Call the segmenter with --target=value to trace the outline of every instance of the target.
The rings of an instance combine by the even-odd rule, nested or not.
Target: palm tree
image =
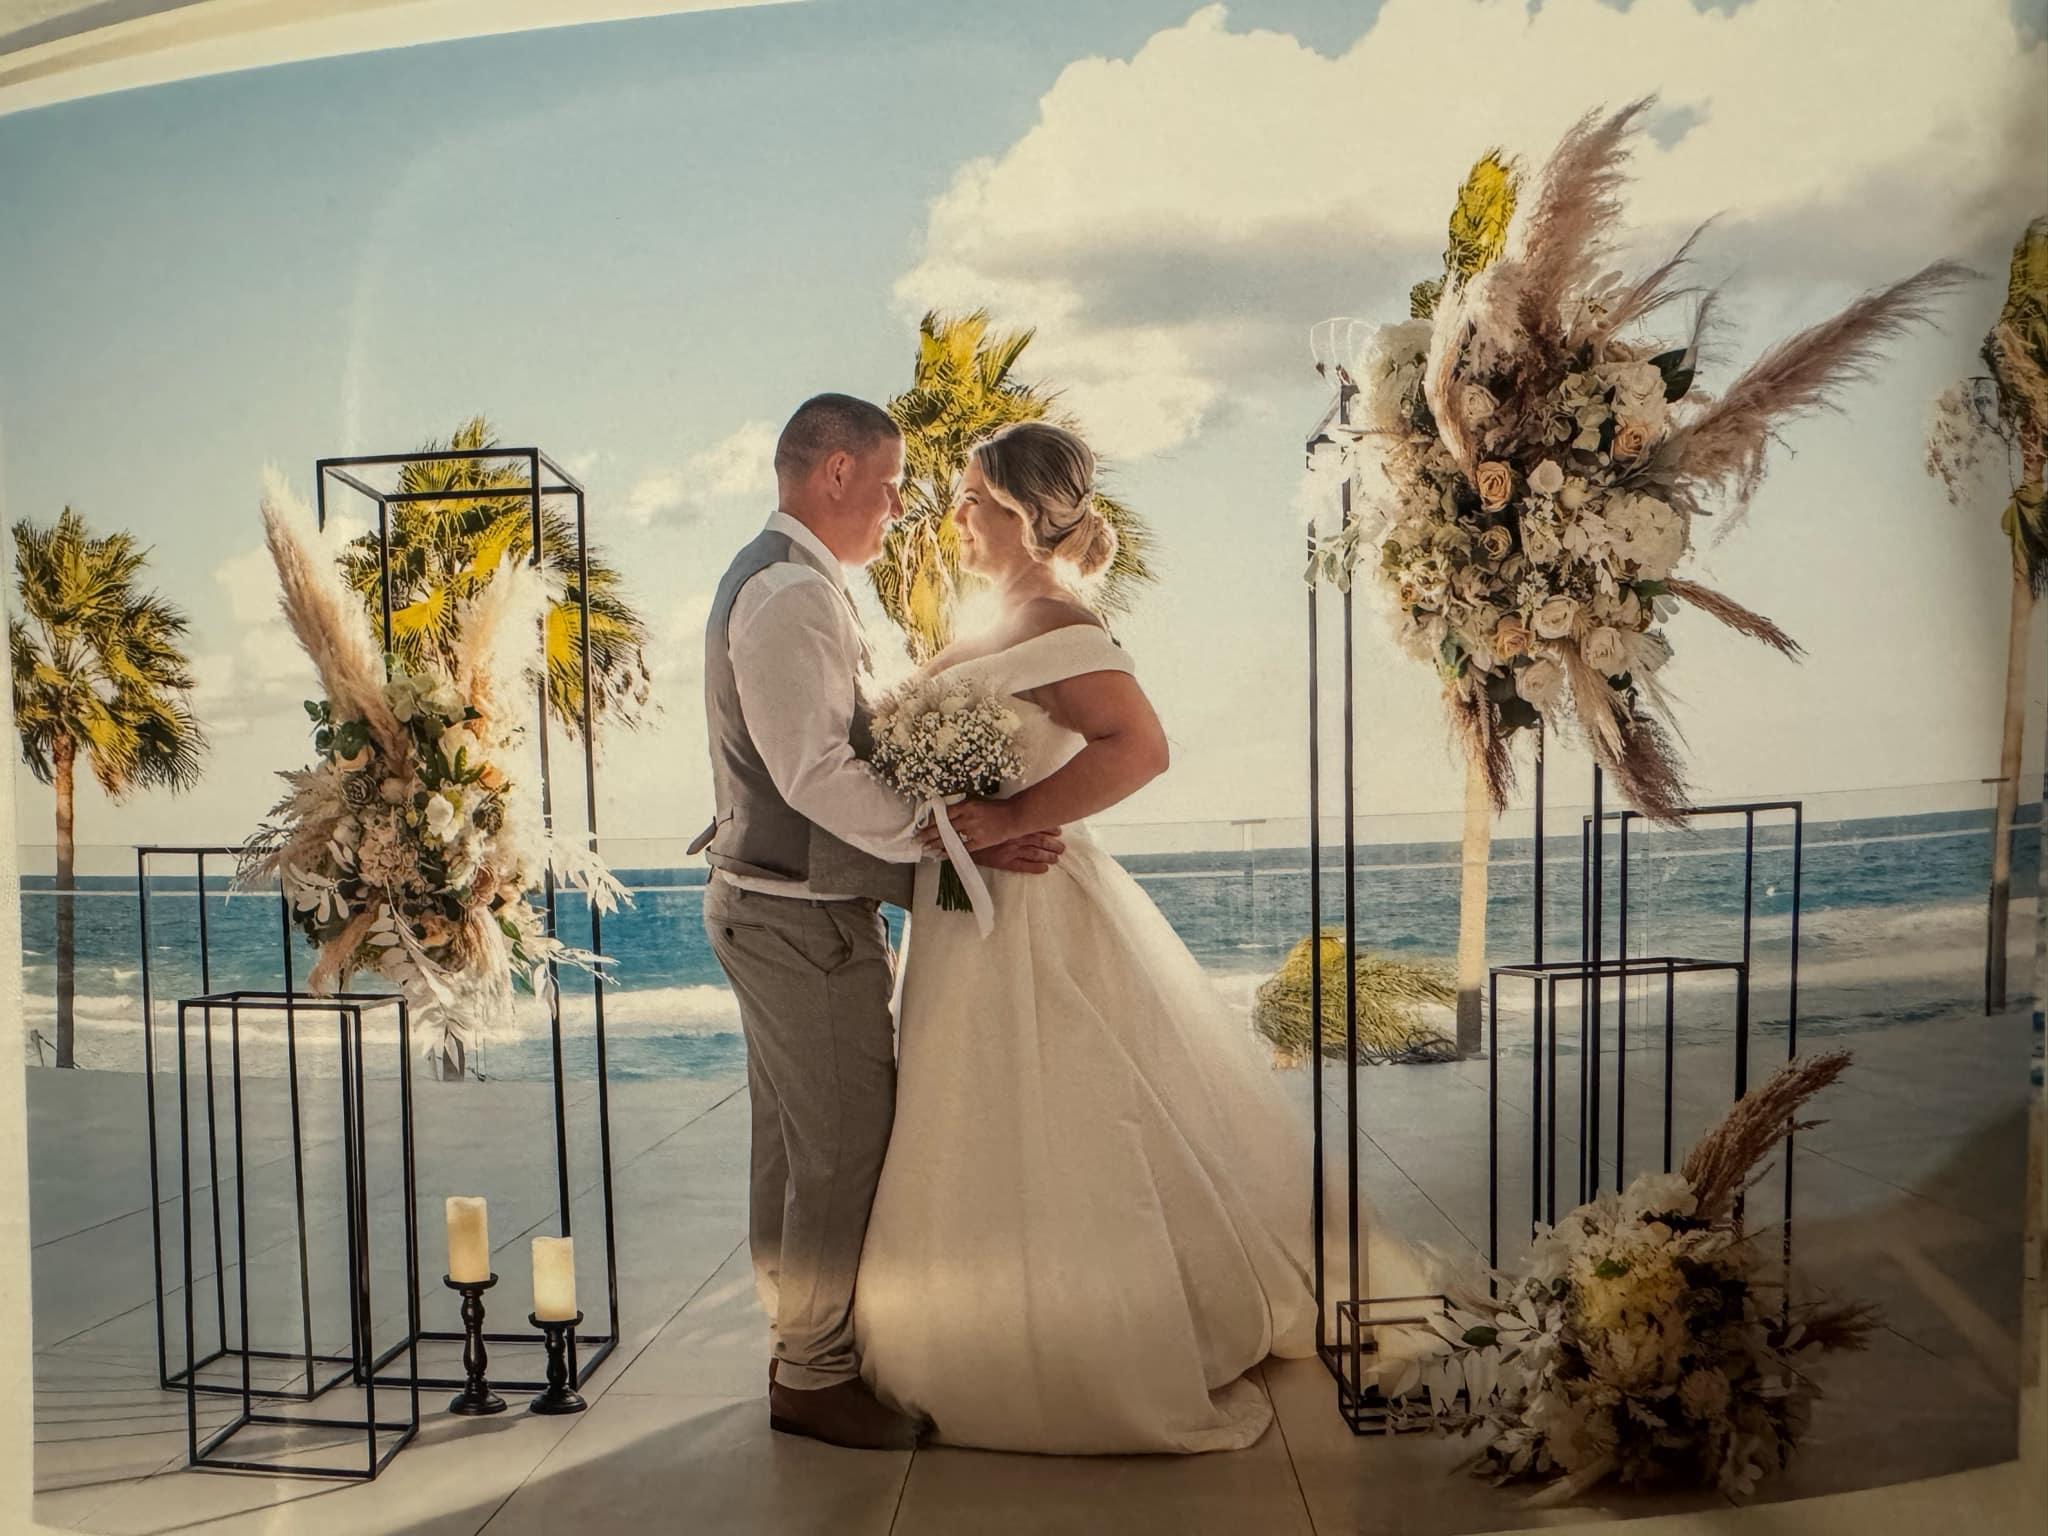
[[[1928,449],[1927,470],[1945,481],[1952,503],[1965,504],[1985,449],[1995,442],[2003,453],[2011,492],[2000,520],[2012,564],[2008,658],[1989,900],[1986,975],[1986,1011],[2001,1012],[2007,1003],[2007,951],[2012,831],[2018,801],[2026,690],[2026,644],[2034,603],[2048,586],[2048,492],[2044,492],[2044,460],[2048,460],[2048,215],[2029,224],[2013,250],[2007,298],[1980,351],[1988,374],[1959,382],[1942,396]]]
[[[1483,761],[1468,755],[1462,842],[1460,916],[1456,971],[1457,1040],[1461,1054],[1471,1056],[1480,1050],[1487,971],[1487,909],[1493,808]],[[1447,285],[1456,288],[1502,255],[1520,187],[1520,169],[1495,151],[1490,151],[1473,166],[1461,188],[1449,220],[1443,275],[1411,288],[1411,316],[1430,317]],[[1500,729],[1512,732],[1516,722],[1504,719]]]
[[[37,779],[54,787],[56,830],[56,1067],[75,1065],[75,859],[76,767],[82,754],[105,794],[115,802],[142,788],[165,787],[177,792],[197,783],[206,742],[188,699],[194,683],[182,646],[188,623],[182,612],[158,595],[137,588],[149,556],[127,532],[94,538],[79,515],[67,506],[53,528],[22,521],[13,527],[19,612],[9,623],[13,710],[25,760]]]
[[[891,529],[882,556],[868,568],[871,582],[884,611],[905,633],[913,659],[921,663],[945,647],[951,637],[960,580],[955,532],[949,514],[973,444],[998,428],[1019,421],[1046,419],[1073,429],[1076,424],[1053,411],[1057,393],[1012,377],[1012,371],[1035,332],[992,333],[985,310],[957,316],[926,313],[921,322],[911,387],[891,400],[888,409],[905,437],[905,513]],[[1101,580],[1095,604],[1108,615],[1128,611],[1139,587],[1155,579],[1147,561],[1152,537],[1138,514],[1116,498],[1097,492],[1096,509],[1119,534],[1117,557]]]
[[[488,582],[504,559],[529,560],[533,551],[532,502],[524,492],[504,493],[527,484],[525,468],[520,462],[470,458],[414,461],[401,466],[400,492],[477,492],[447,501],[402,501],[391,504],[389,535],[391,579],[391,651],[409,669],[447,659],[462,601]],[[646,622],[626,597],[621,573],[593,546],[587,550],[593,723],[607,717],[630,727],[640,719],[649,699]],[[584,649],[574,518],[545,503],[542,515],[543,563],[563,585],[547,612],[546,657],[550,713],[573,734],[581,730]],[[342,559],[345,576],[381,625],[382,611],[377,536],[371,532],[351,542]],[[497,444],[486,418],[478,415],[457,429],[446,445],[430,440],[421,451],[485,453]]]

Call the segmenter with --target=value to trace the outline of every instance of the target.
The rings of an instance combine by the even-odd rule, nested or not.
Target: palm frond
[[[180,790],[197,782],[206,746],[204,730],[189,704],[195,680],[182,647],[189,623],[179,608],[141,585],[150,553],[125,531],[94,537],[77,510],[67,506],[49,528],[23,520],[13,528],[19,610],[9,623],[12,699],[24,760],[38,780],[52,781],[60,759],[83,753],[86,768],[111,798],[119,799],[140,788],[159,786]]]
[[[453,667],[462,609],[509,563],[532,562],[535,536],[528,461],[516,455],[492,456],[498,441],[486,417],[477,415],[462,423],[446,440],[428,439],[421,453],[461,452],[477,458],[409,460],[398,473],[400,491],[446,493],[447,499],[394,503],[388,537],[393,616],[392,652],[414,671],[430,665]],[[573,735],[581,734],[586,645],[589,653],[592,721],[634,728],[650,710],[647,624],[625,592],[624,576],[595,544],[579,549],[573,520],[553,504],[544,504],[540,519],[540,560],[555,587],[544,662],[549,714]],[[382,618],[381,577],[376,536],[367,534],[350,545],[342,558],[347,580],[373,615]],[[580,566],[588,578],[589,635],[585,634]]]
[[[889,530],[881,557],[867,568],[870,586],[885,614],[903,633],[914,661],[926,661],[951,641],[954,611],[963,585],[950,513],[973,445],[996,430],[1014,422],[1044,419],[1078,430],[1078,424],[1056,412],[1057,391],[1012,376],[1035,331],[996,332],[985,309],[954,315],[931,311],[921,318],[910,386],[890,400],[887,410],[905,436],[905,514]],[[1112,495],[1098,492],[1096,508],[1118,534],[1118,555],[1092,588],[1090,599],[1107,615],[1129,611],[1140,588],[1154,580],[1152,535],[1136,511]]]

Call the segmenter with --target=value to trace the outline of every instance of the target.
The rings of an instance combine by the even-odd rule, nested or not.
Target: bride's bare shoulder
[[[1096,612],[1077,600],[1061,596],[1034,598],[1017,611],[1012,643],[1019,643],[1056,630],[1080,626],[1107,629]]]

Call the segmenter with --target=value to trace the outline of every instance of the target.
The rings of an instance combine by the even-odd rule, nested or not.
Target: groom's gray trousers
[[[757,1287],[774,1327],[778,1380],[807,1391],[854,1379],[859,1373],[852,1323],[853,1295],[865,1234],[893,1121],[896,1073],[891,1005],[895,969],[886,926],[875,900],[813,901],[750,892],[715,877],[705,890],[704,917],[710,943],[738,999],[747,1050],[752,1121],[750,1245]]]

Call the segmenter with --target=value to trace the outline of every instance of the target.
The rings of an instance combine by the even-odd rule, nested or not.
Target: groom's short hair
[[[823,393],[806,400],[786,423],[778,439],[773,462],[778,477],[802,477],[833,453],[865,454],[883,442],[900,437],[901,431],[885,410],[865,400],[839,393]]]

